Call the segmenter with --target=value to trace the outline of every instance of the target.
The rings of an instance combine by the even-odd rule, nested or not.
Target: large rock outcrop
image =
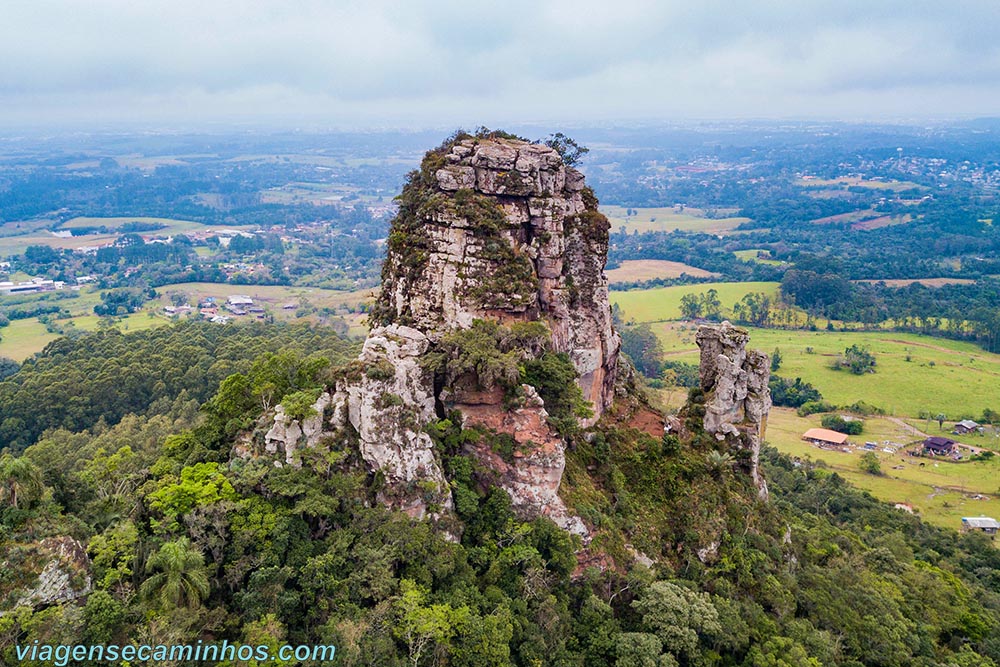
[[[89,594],[92,586],[91,565],[85,548],[75,539],[65,536],[46,538],[36,543],[12,546],[0,565],[4,572],[8,574],[7,581],[0,585],[0,609],[10,610],[22,606],[38,608],[75,600]]]
[[[768,355],[757,350],[746,350],[749,333],[724,321],[721,325],[700,325],[695,339],[700,349],[700,363],[699,368],[700,388],[704,395],[704,430],[721,442],[727,442],[736,447],[743,457],[747,471],[751,476],[762,498],[767,498],[767,486],[759,470],[759,452],[766,428],[771,402],[769,387],[770,367]]]
[[[400,210],[390,227],[381,294],[370,315],[371,331],[359,359],[318,400],[309,418],[294,420],[281,407],[238,447],[238,455],[272,455],[281,464],[297,465],[302,451],[345,432],[356,433],[359,454],[371,472],[385,480],[378,491],[382,501],[415,517],[442,515],[452,508],[450,490],[425,427],[433,420],[458,411],[465,427],[510,437],[515,450],[502,457],[482,443],[469,445],[467,453],[478,460],[488,482],[507,490],[516,509],[526,516],[548,516],[565,529],[583,536],[585,525],[568,511],[558,494],[565,462],[565,442],[552,426],[543,401],[532,387],[507,380],[504,388],[466,371],[460,380],[444,377],[426,362],[452,333],[471,328],[476,320],[490,320],[511,328],[518,323],[543,323],[546,352],[565,353],[574,366],[583,397],[593,411],[579,420],[585,427],[595,422],[614,400],[620,339],[612,326],[604,266],[607,258],[609,225],[580,172],[566,165],[556,149],[495,134],[477,137],[456,137],[426,156],[399,196]],[[543,354],[542,348],[524,351],[523,359]],[[519,404],[511,404],[511,393],[519,395]]]
[[[580,536],[587,536],[587,530],[581,519],[571,514],[558,494],[566,461],[564,439],[549,425],[549,417],[542,400],[531,385],[521,385],[525,397],[521,405],[505,410],[497,408],[503,403],[503,392],[497,388],[489,392],[459,392],[447,397],[447,408],[458,410],[463,416],[465,426],[482,427],[494,432],[509,435],[516,444],[508,459],[494,451],[482,441],[469,446],[469,452],[491,472],[490,482],[507,491],[512,500],[512,506],[526,514],[546,516],[563,529]]]
[[[455,327],[468,327],[475,318],[498,319],[502,322],[544,320],[551,330],[554,350],[569,354],[580,375],[579,382],[586,399],[594,405],[593,424],[613,400],[620,339],[612,327],[604,266],[607,258],[609,222],[597,210],[597,202],[580,172],[566,165],[555,149],[518,140],[469,138],[452,143],[425,158],[421,173],[403,190],[400,213],[390,232],[388,254],[383,271],[383,288],[372,319],[381,324],[397,322],[417,328],[434,340]]]

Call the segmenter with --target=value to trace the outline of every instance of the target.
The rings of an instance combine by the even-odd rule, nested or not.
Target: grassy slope
[[[751,328],[751,345],[770,353],[777,347],[782,353],[782,365],[778,373],[789,378],[800,377],[816,386],[827,400],[837,404],[849,404],[863,399],[895,415],[916,416],[925,411],[934,414],[942,413],[953,419],[981,414],[984,408],[1000,408],[1000,355],[987,353],[972,344],[911,334],[887,332],[819,332],[774,330]],[[670,358],[697,364],[697,348],[694,341],[694,326],[662,323],[652,325]],[[877,373],[858,376],[842,371],[830,370],[829,363],[851,344],[867,346],[876,354]],[[805,352],[811,346],[813,354]]]
[[[804,430],[821,425],[819,414],[801,419],[792,409],[774,408],[769,417],[766,440],[781,451],[791,455],[823,462],[861,488],[868,490],[881,500],[911,504],[928,522],[958,530],[962,516],[1000,516],[1000,456],[988,462],[955,463],[944,461],[936,462],[877,451],[884,476],[876,477],[858,470],[858,461],[863,450],[848,453],[821,449],[800,440]],[[872,440],[881,443],[886,440],[902,444],[912,442],[916,436],[909,434],[894,422],[883,418],[866,419],[866,433],[851,439],[857,442]],[[970,438],[968,443],[984,446],[985,438]],[[976,494],[987,496],[988,500],[975,500],[969,497]]]
[[[617,303],[625,313],[626,320],[634,320],[638,322],[656,322],[679,319],[681,315],[680,308],[680,298],[687,293],[698,294],[713,289],[717,290],[724,309],[729,309],[746,294],[753,292],[762,292],[775,296],[778,292],[779,282],[724,283],[707,283],[642,290],[633,290],[622,292],[611,292],[610,297],[612,303]]]
[[[990,354],[972,344],[925,336],[887,332],[787,331],[750,328],[751,345],[771,353],[777,346],[782,352],[781,376],[800,377],[814,384],[828,400],[843,405],[862,399],[898,415],[916,416],[922,411],[946,414],[953,418],[980,414],[985,407],[1000,408],[1000,355]],[[860,452],[846,453],[822,450],[801,441],[801,433],[820,424],[821,415],[799,418],[792,409],[774,408],[769,421],[767,440],[784,453],[824,461],[858,487],[868,490],[883,501],[909,503],[930,523],[957,529],[963,516],[977,515],[1000,516],[1000,461],[969,463],[929,462],[922,468],[905,457],[878,452],[885,476],[877,477],[861,472],[856,465]],[[623,308],[625,320],[649,321],[662,342],[669,358],[697,364],[696,325],[678,321],[680,295],[708,290],[708,284],[614,293],[610,297]],[[878,373],[858,376],[827,367],[833,358],[851,344],[868,345],[877,356]],[[889,419],[868,419],[865,433],[855,439],[907,443],[917,438]],[[776,290],[776,284],[717,284],[723,304],[730,304],[746,292]],[[662,403],[673,408],[685,399],[683,393],[675,389],[658,391]],[[976,446],[1000,449],[1000,443],[993,437],[965,436],[960,440]],[[928,423],[911,419],[907,422],[934,435],[940,432],[935,422],[928,432]],[[986,495],[988,500],[972,500],[974,494]]]
[[[610,220],[613,232],[623,227],[630,233],[634,231],[644,232],[649,231],[672,231],[676,230],[712,233],[721,233],[735,229],[738,225],[750,219],[740,217],[714,218],[705,218],[703,212],[696,209],[687,209],[683,212],[679,212],[672,207],[650,208],[634,208],[636,215],[626,217],[626,207],[610,206],[601,206],[601,210]]]

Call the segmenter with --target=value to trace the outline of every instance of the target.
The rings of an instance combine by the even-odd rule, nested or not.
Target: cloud
[[[990,31],[1000,23],[1000,5],[992,0],[957,4],[888,0],[882,2],[775,0],[746,3],[724,1],[556,0],[367,2],[191,0],[146,3],[118,0],[16,0],[6,5],[0,29],[0,120],[131,120],[142,121],[329,119],[330,124],[444,124],[487,117],[501,121],[750,116],[803,117],[988,114],[1000,108],[1000,43]]]

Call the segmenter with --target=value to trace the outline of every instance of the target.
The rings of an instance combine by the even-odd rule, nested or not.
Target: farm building
[[[1000,529],[1000,522],[993,518],[980,516],[982,517],[962,517],[962,532],[979,531],[992,536],[996,535]]]
[[[979,424],[969,419],[956,423],[952,433],[959,435],[977,431],[981,429]]]
[[[846,443],[848,438],[846,434],[840,433],[832,430],[820,428],[813,428],[808,430],[803,434],[802,439],[821,446],[838,446]]]
[[[924,440],[923,445],[924,453],[937,456],[954,454],[956,442],[948,438],[939,436],[932,436]]]

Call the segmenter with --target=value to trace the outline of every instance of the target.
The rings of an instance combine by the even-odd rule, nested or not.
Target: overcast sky
[[[0,122],[8,125],[93,122],[154,124],[241,123],[316,123],[333,127],[444,126],[536,122],[586,123],[595,121],[736,118],[908,119],[1000,115],[1000,3],[996,0],[833,0],[546,1],[542,0],[363,2],[300,0],[3,0],[0,10]]]

